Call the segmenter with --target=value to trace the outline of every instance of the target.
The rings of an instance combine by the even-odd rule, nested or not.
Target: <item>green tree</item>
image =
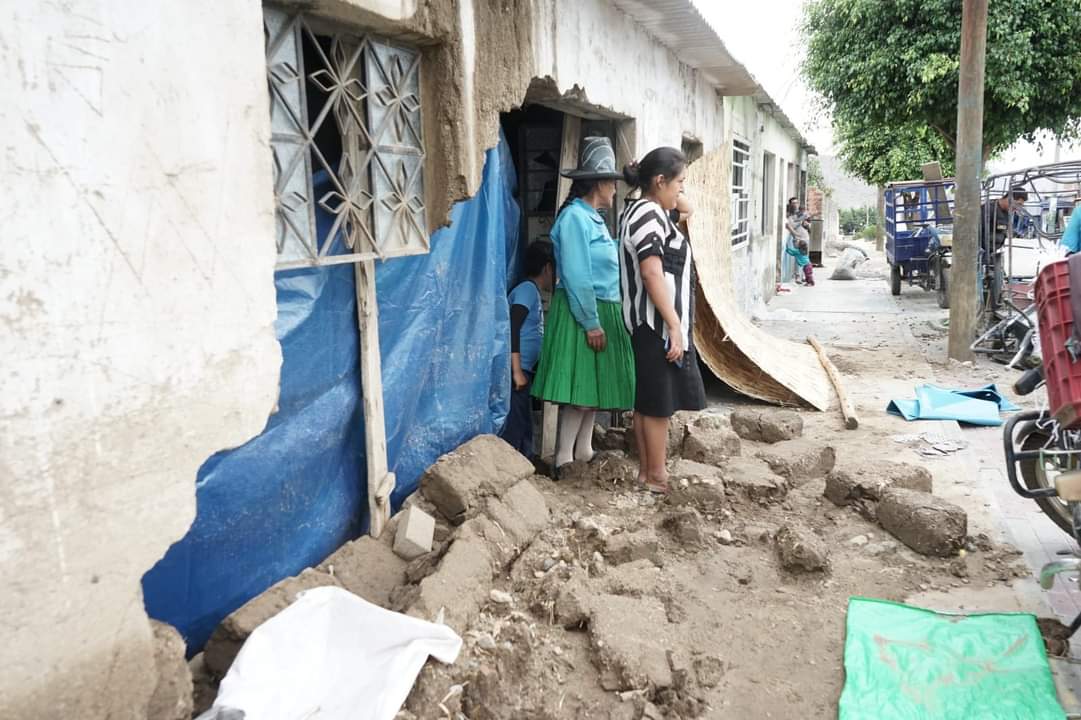
[[[808,158],[807,182],[809,187],[813,187],[819,189],[827,197],[833,196],[833,188],[826,182],[818,156],[813,155]]]
[[[802,72],[833,118],[841,156],[850,172],[872,184],[919,177],[919,165],[931,159],[941,161],[945,172],[952,172],[955,150],[961,16],[961,0],[810,0],[805,7],[802,29],[808,45]],[[984,121],[984,158],[1001,151],[1020,138],[1034,140],[1040,131],[1051,131],[1067,139],[1081,137],[1081,0],[995,0],[989,3]]]
[[[866,207],[848,208],[840,210],[839,215],[840,226],[843,234],[850,235],[860,234],[867,228],[875,228],[876,208],[871,206]]]

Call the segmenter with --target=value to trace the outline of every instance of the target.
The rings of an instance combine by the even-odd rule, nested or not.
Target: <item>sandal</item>
[[[661,482],[647,481],[645,483],[645,487],[650,493],[662,495],[668,495],[671,490],[667,481],[667,480]]]

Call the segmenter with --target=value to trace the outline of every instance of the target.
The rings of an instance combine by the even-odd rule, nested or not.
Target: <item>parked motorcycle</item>
[[[1029,366],[1013,385],[1018,395],[1029,395],[1042,387],[1047,389],[1047,409],[1021,413],[1009,419],[1004,426],[1004,445],[1008,478],[1014,491],[1023,497],[1034,500],[1043,512],[1062,529],[1081,544],[1081,388],[1081,331],[1074,329],[1071,284],[1081,289],[1081,260],[1052,263],[1041,270],[1036,282],[1036,331],[1027,333],[1011,365],[1015,367]],[[1049,563],[1042,568],[1040,576],[1041,587],[1050,589],[1059,573],[1081,571],[1081,558],[1075,557]],[[1069,626],[1071,636],[1081,628],[1080,613]]]

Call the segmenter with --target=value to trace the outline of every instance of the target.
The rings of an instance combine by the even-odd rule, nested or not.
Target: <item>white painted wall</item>
[[[688,134],[701,140],[706,153],[723,144],[723,101],[712,86],[622,11],[604,0],[556,3],[552,0],[535,4],[544,7],[534,17],[534,76],[553,78],[562,92],[576,87],[584,88],[590,102],[636,120],[637,157],[662,144],[679,148],[683,135]]]
[[[767,112],[759,110],[753,97],[725,97],[726,114],[732,127],[734,137],[748,143],[751,149],[751,239],[733,248],[735,295],[744,311],[752,315],[774,295],[779,242],[776,226],[777,218],[783,214],[781,208],[787,197],[788,184],[786,178],[788,162],[798,165],[805,162],[805,154],[798,141]],[[764,198],[762,190],[764,152],[772,153],[777,167],[774,174],[773,215],[770,232],[762,233],[762,215],[764,211]]]
[[[8,3],[0,11],[0,125],[3,129],[0,210],[6,236],[0,248],[0,342],[7,351],[0,387],[0,615],[4,641],[0,654],[0,717],[121,719],[141,717],[154,680],[140,578],[193,521],[195,471],[213,452],[238,445],[261,430],[276,400],[280,352],[272,331],[275,315],[272,177],[260,2],[226,3],[204,0],[153,4],[140,0],[69,0],[63,4]],[[532,2],[532,77],[552,77],[562,92],[581,87],[591,103],[636,120],[637,156],[662,143],[678,147],[685,133],[701,140],[707,153],[725,144],[725,101],[694,71],[607,1]],[[432,29],[415,24],[412,0],[327,0],[328,11],[363,10],[414,36],[427,29],[460,48],[461,67],[482,73],[472,57],[487,40],[474,24],[483,0],[462,0],[454,21],[432,12]],[[470,162],[448,159],[478,187],[484,150],[496,143],[499,110],[509,109],[463,78],[472,117],[457,131],[469,139],[454,151],[473,155]],[[734,278],[764,277],[773,260],[754,240]],[[753,282],[738,293],[748,308],[762,293]],[[792,161],[797,153],[783,147],[774,154]]]
[[[261,430],[276,400],[280,352],[273,333],[275,313],[272,193],[260,4],[198,0],[164,3],[135,0],[73,0],[63,3],[5,3],[0,13],[0,126],[3,130],[0,205],[5,237],[0,247],[0,346],[6,350],[0,382],[0,648],[0,718],[143,718],[154,678],[140,578],[188,528],[193,517],[196,468],[215,451],[240,444]]]

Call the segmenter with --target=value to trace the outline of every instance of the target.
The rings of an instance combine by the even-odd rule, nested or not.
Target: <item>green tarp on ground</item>
[[[880,600],[851,598],[848,607],[844,661],[846,677],[839,710],[839,720],[1063,720],[1066,716],[1060,705],[1041,636],[1034,616],[1020,613],[946,614]]]

